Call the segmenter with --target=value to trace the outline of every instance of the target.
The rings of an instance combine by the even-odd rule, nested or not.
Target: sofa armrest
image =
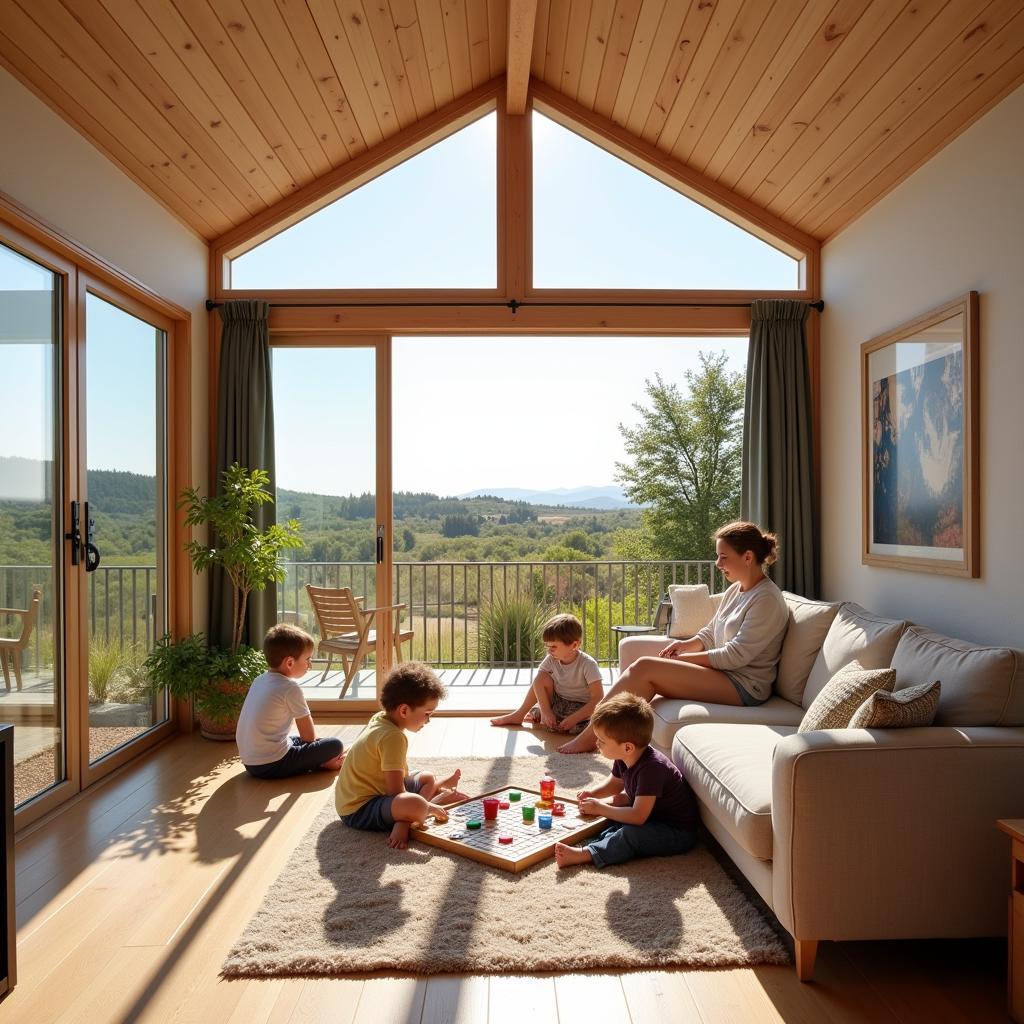
[[[773,907],[782,924],[799,940],[968,937],[1006,934],[1006,838],[995,829],[996,818],[1024,816],[1024,728],[929,728],[888,730],[833,730],[790,735],[776,745],[772,765]]]
[[[657,635],[643,635],[635,637],[626,637],[619,642],[619,671],[623,672],[634,662],[644,656],[657,656],[673,640],[662,634]]]

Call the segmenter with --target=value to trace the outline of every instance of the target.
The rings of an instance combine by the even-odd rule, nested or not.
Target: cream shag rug
[[[406,851],[388,849],[384,834],[352,831],[336,817],[332,796],[290,859],[222,967],[224,976],[339,975],[380,970],[421,974],[635,969],[685,965],[704,967],[789,962],[789,956],[771,925],[702,845],[682,856],[641,860],[602,870],[589,866],[558,870],[553,858],[515,875],[413,841]],[[546,768],[557,778],[559,794],[570,795],[608,774],[608,762],[597,757],[555,755],[549,758],[419,759],[410,767],[444,777],[457,765],[464,771],[460,788],[472,796],[508,784],[535,789]]]

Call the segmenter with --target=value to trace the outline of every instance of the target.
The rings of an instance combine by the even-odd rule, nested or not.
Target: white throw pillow
[[[672,608],[672,616],[669,632],[670,637],[678,639],[687,639],[693,636],[710,621],[715,611],[715,604],[711,597],[706,583],[696,585],[670,585],[668,590]]]

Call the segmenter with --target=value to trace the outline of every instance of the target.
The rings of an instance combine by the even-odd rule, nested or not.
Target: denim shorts
[[[731,675],[725,673],[727,677],[733,684],[740,698],[742,705],[748,707],[758,706],[766,702],[770,698],[759,698],[751,693]]]
[[[349,827],[361,830],[372,831],[389,831],[396,823],[390,811],[394,795],[381,795],[370,799],[355,811],[340,818]],[[418,772],[405,777],[404,784],[407,792],[419,793],[423,785]]]

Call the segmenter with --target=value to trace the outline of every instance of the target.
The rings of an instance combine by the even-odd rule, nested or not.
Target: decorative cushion
[[[839,608],[839,603],[816,601],[784,591],[783,596],[789,611],[789,623],[782,647],[774,693],[800,706],[809,674]]]
[[[876,669],[865,669],[855,661],[847,665],[833,676],[817,696],[807,710],[798,729],[799,733],[818,730],[847,728],[858,709],[870,696],[880,689],[891,691],[895,683],[896,673],[892,668]]]
[[[808,708],[825,684],[843,667],[856,659],[863,668],[881,668],[889,666],[901,634],[906,626],[907,622],[877,616],[851,601],[841,605],[830,627],[807,680],[801,703],[804,708]],[[922,673],[916,676],[915,682],[923,678],[945,678],[944,673]]]
[[[672,607],[672,614],[668,636],[673,638],[687,639],[693,636],[710,621],[716,611],[707,584],[696,585],[669,585],[668,592]]]
[[[877,691],[858,708],[850,722],[849,728],[900,728],[926,726],[931,726],[938,711],[941,682],[937,681],[908,687],[897,692]]]
[[[892,667],[897,671],[897,689],[915,684],[922,679],[941,679],[943,685],[935,724],[942,726],[1024,726],[1024,652],[1013,648],[975,644],[951,638],[918,626],[910,626],[900,639],[892,659]]]

